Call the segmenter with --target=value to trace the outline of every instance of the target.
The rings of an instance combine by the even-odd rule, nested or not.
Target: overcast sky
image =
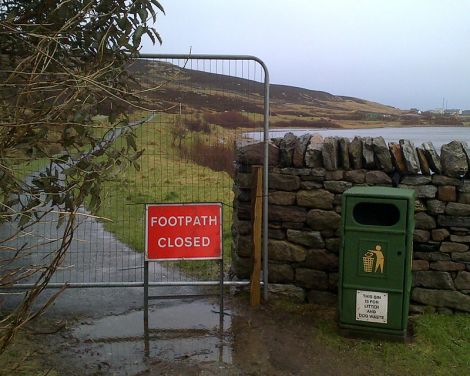
[[[187,53],[192,46],[192,53],[253,54],[264,60],[268,67],[272,83],[279,83],[325,91],[338,95],[348,95],[375,101],[405,109],[413,107],[428,109],[441,107],[444,96],[448,108],[470,109],[470,0],[292,0],[286,1],[270,0],[160,0],[167,14],[159,16],[156,26],[163,39],[163,46],[155,46],[145,43],[142,52],[167,53]]]

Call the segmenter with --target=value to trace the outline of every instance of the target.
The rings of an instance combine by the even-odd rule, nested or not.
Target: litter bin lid
[[[366,197],[396,199],[400,199],[415,200],[415,192],[413,189],[401,188],[384,187],[374,186],[370,187],[356,186],[358,187],[353,187],[345,191],[343,195],[349,196],[362,197]]]

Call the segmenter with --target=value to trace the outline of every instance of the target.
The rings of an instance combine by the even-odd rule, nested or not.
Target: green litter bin
[[[340,255],[339,294],[339,326],[343,332],[356,334],[373,333],[387,336],[406,337],[411,284],[411,271],[413,242],[415,191],[410,189],[379,187],[353,187],[342,194],[342,239]]]

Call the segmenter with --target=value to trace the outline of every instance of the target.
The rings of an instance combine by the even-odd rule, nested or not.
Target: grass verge
[[[339,335],[335,318],[336,312],[334,308],[324,308],[307,304],[295,304],[283,301],[274,301],[271,308],[287,312],[293,315],[313,317],[312,338],[315,337],[327,346],[348,357],[356,359],[370,367],[370,374],[391,375],[464,375],[468,374],[470,366],[470,315],[462,314],[449,315],[435,314],[426,314],[410,318],[414,329],[414,337],[411,343],[401,343],[367,339],[355,339],[345,338]]]
[[[13,375],[20,376],[42,376],[46,375],[51,376],[56,376],[60,374],[55,370],[46,364],[47,354],[44,348],[45,344],[41,345],[31,336],[33,335],[23,332],[15,336],[14,341],[5,351],[0,357],[0,376],[9,376]]]
[[[205,166],[195,163],[181,152],[182,148],[197,144],[201,139],[201,134],[194,132],[187,133],[180,146],[171,131],[177,117],[170,115],[164,115],[135,129],[137,149],[145,151],[138,162],[139,168],[128,167],[103,187],[102,207],[97,214],[103,218],[103,223],[106,230],[113,233],[119,240],[141,253],[144,249],[144,215],[145,203],[209,202],[223,202],[224,229],[224,263],[227,267],[230,263],[231,225],[233,194],[232,190],[233,180],[226,171],[215,171]],[[198,261],[196,262],[180,262],[176,264],[189,274],[205,278],[213,278],[217,276],[216,262]],[[203,135],[212,143],[215,137],[223,137],[219,134]],[[125,147],[125,139],[116,141],[116,147]],[[214,154],[207,157],[217,159],[218,155]]]

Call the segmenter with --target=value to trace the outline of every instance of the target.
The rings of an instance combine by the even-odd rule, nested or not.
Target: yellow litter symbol
[[[384,261],[385,261],[381,246],[376,244],[375,250],[368,250],[362,258],[363,260],[363,268],[365,273],[371,273],[373,272],[377,273],[380,268],[380,273],[383,273],[384,265]],[[375,269],[374,267],[375,264]]]

